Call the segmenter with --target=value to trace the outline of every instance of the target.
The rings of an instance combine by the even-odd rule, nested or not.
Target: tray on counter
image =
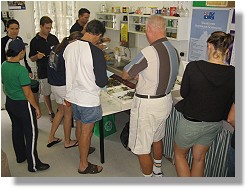
[[[106,88],[106,92],[111,96],[113,96],[114,93],[117,93],[129,90],[130,90],[132,89],[127,86],[123,84],[120,84],[122,85],[110,87]]]
[[[129,90],[116,93],[114,93],[112,94],[113,98],[117,100],[119,102],[123,104],[126,104],[132,102],[132,101],[135,91],[134,89],[131,89]]]

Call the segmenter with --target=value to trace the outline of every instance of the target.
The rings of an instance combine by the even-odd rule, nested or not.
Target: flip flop
[[[48,149],[49,148],[58,143],[62,141],[62,139],[57,138],[57,139],[47,144]]]
[[[66,147],[64,145],[64,149],[65,147],[66,149],[78,146],[78,141],[76,141],[73,145]]]
[[[104,169],[102,168],[98,170],[98,166],[94,164],[91,164],[89,161],[88,163],[88,167],[83,171],[82,171],[78,169],[78,173],[83,174],[94,174],[99,173]]]

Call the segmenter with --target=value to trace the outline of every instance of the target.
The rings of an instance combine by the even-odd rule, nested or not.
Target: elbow
[[[104,80],[96,82],[97,86],[101,88],[105,87],[106,86],[108,82],[108,78],[106,77]]]

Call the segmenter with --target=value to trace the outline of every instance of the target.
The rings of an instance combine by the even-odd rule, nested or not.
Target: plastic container
[[[113,113],[112,115],[104,116],[103,118],[104,134],[104,138],[116,132],[115,120],[115,116]],[[94,128],[94,135],[98,137],[100,137],[100,135],[99,122],[96,122]]]

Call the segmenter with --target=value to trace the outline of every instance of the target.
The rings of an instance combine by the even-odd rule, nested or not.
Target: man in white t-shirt
[[[100,166],[88,162],[88,153],[94,126],[94,123],[102,119],[102,109],[100,103],[100,94],[101,88],[107,85],[108,79],[106,69],[106,64],[102,50],[95,46],[95,45],[104,34],[106,30],[102,23],[97,20],[92,20],[87,25],[85,33],[81,40],[77,40],[69,44],[66,48],[63,55],[65,60],[66,74],[66,100],[70,102],[73,110],[74,119],[77,121],[77,133],[79,140],[80,162],[78,172],[81,174],[93,174],[101,172],[103,168]]]

